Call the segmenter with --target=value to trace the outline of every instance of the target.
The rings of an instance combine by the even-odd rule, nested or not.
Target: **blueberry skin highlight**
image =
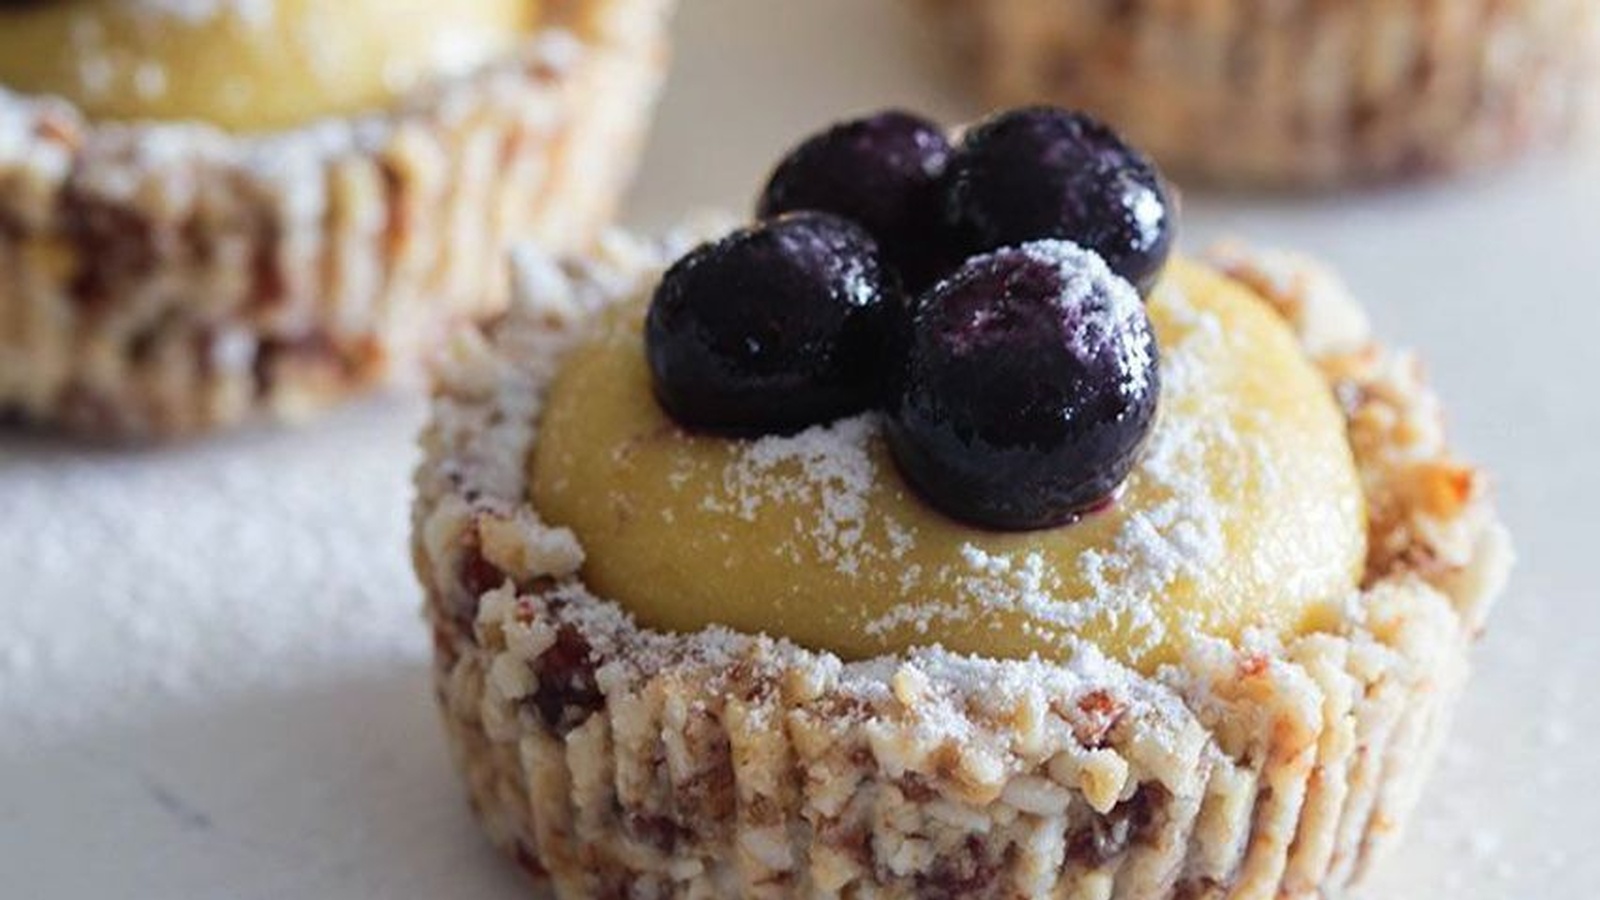
[[[849,221],[827,214],[807,212],[781,216],[696,248],[666,271],[654,295],[645,322],[646,353],[657,398],[665,410],[684,427],[733,435],[788,433],[861,411],[882,399],[889,338],[906,305],[897,282],[867,232]]]
[[[1100,254],[1112,270],[1148,294],[1172,250],[1176,218],[1167,185],[1155,165],[1105,124],[1085,114],[1047,107],[1032,107],[998,114],[972,128],[952,155],[948,168],[944,212],[948,228],[966,251],[973,254],[1045,238],[1065,239]]]
[[[805,140],[785,157],[775,169],[757,203],[757,216],[764,218],[801,210],[827,211],[856,222],[872,234],[905,283],[914,289],[925,287],[955,268],[958,261],[942,223],[943,179],[952,149],[944,130],[932,121],[906,112],[889,110],[834,126]]]
[[[996,530],[1030,530],[1064,525],[1105,504],[1131,472],[1154,425],[1160,392],[1159,353],[1148,317],[1135,291],[1096,255],[1065,241],[1045,240],[977,257],[918,301],[910,324],[905,357],[887,417],[889,445],[905,477],[927,502],[956,519]]]

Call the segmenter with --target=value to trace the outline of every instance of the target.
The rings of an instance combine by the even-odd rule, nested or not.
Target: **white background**
[[[365,402],[303,432],[258,431],[171,450],[117,453],[0,434],[0,896],[21,898],[520,897],[525,887],[482,843],[448,763],[427,687],[427,646],[405,548],[411,441],[422,411],[415,398]],[[1372,898],[1567,898],[1600,891],[1600,703],[1597,515],[1600,511],[1600,378],[1600,151],[1588,150],[1473,182],[1322,199],[1187,195],[1184,242],[1192,249],[1226,233],[1309,250],[1339,265],[1389,338],[1421,348],[1447,398],[1459,444],[1498,473],[1501,500],[1523,560],[1478,657],[1478,674],[1445,761],[1402,853],[1371,892]],[[691,207],[744,207],[781,150],[812,128],[847,113],[900,103],[955,121],[975,114],[937,60],[927,28],[891,0],[689,0],[679,22],[678,67],[629,217],[660,228]]]

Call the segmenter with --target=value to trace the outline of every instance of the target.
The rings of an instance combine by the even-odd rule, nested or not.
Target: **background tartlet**
[[[542,5],[540,24],[509,58],[408,91],[392,107],[261,134],[236,134],[197,122],[97,123],[61,99],[0,89],[0,413],[96,436],[149,438],[200,432],[256,418],[297,418],[412,370],[448,321],[495,309],[506,300],[503,248],[511,238],[540,240],[556,248],[581,247],[610,216],[631,173],[663,73],[668,0],[563,0]]]
[[[1583,117],[1593,115],[1600,9],[1588,0],[1467,0],[1445,3],[1416,0],[1349,2],[1226,0],[1159,0],[1137,3],[1066,0],[924,0],[948,33],[987,100],[998,105],[1046,101],[1084,107],[1112,121],[1176,173],[1217,181],[1285,185],[1312,185],[1387,180],[1464,170],[1498,162],[1564,135]]]

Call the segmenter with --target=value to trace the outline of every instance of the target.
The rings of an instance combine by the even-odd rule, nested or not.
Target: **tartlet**
[[[525,460],[536,440],[541,391],[594,311],[648,290],[672,251],[613,235],[594,256],[556,268],[538,255],[522,259],[520,303],[485,334],[459,335],[441,382],[418,480],[415,553],[435,637],[437,693],[457,761],[492,839],[565,896],[613,896],[632,883],[672,896],[783,896],[879,889],[887,896],[1273,897],[1336,889],[1362,876],[1404,823],[1447,727],[1472,644],[1508,569],[1507,539],[1486,499],[1482,474],[1455,461],[1443,442],[1436,403],[1411,358],[1371,342],[1353,303],[1321,270],[1294,258],[1227,251],[1219,266],[1263,293],[1292,326],[1342,401],[1372,513],[1364,586],[1339,628],[1276,646],[1203,645],[1166,677],[1149,677],[1089,656],[1067,664],[986,660],[929,650],[853,664],[779,640],[713,629],[683,636],[649,631],[582,584],[583,548],[570,531],[545,524],[529,502]]]
[[[1304,0],[1273,4],[1235,0],[1176,0],[1137,4],[1051,0],[925,0],[986,97],[993,103],[1056,102],[1091,108],[1123,128],[1169,168],[1215,181],[1278,185],[1318,185],[1379,181],[1460,171],[1505,160],[1566,135],[1580,118],[1592,118],[1600,43],[1600,14],[1588,0],[1534,0],[1434,3],[1427,0],[1380,0],[1368,3],[1327,3]]]
[[[282,94],[215,91],[185,83],[186,73],[144,64],[124,72],[89,52],[63,75],[19,70],[30,78],[67,78],[77,99],[0,87],[0,414],[99,437],[146,438],[190,434],[258,418],[295,419],[412,370],[447,323],[504,306],[503,249],[512,238],[541,240],[556,250],[580,248],[605,223],[630,175],[662,74],[668,0],[555,0],[538,4],[535,22],[483,61],[410,73],[392,97],[329,91],[306,111],[272,104]],[[231,39],[253,27],[290,28],[261,4],[161,4],[140,0],[108,15],[134,16],[134,41],[147,29],[204,27],[205,17],[223,17]],[[224,66],[201,38],[182,45],[210,67]],[[71,24],[73,41],[99,42],[106,31]],[[37,3],[9,15],[56,15]],[[165,91],[181,91],[171,105],[158,102]],[[251,62],[273,71],[271,55]]]
[[[474,808],[493,841],[560,896],[1253,898],[1342,896],[1395,843],[1444,739],[1473,645],[1509,571],[1511,552],[1481,472],[1454,457],[1415,359],[1373,341],[1363,312],[1331,274],[1300,256],[1220,246],[1203,261],[1167,257],[1170,234],[1098,229],[1099,252],[1058,238],[962,252],[883,333],[888,378],[842,416],[818,406],[802,420],[773,417],[803,400],[837,399],[828,349],[805,357],[805,379],[767,382],[766,403],[746,403],[682,364],[694,341],[769,363],[825,304],[899,290],[893,277],[878,282],[879,241],[909,274],[923,262],[855,187],[926,181],[970,211],[999,195],[1033,203],[1045,182],[984,182],[981,157],[1000,148],[1007,179],[1029,166],[1018,147],[1075,174],[1074,152],[1122,160],[1098,182],[1069,181],[1065,217],[1093,206],[1101,185],[1147,213],[1167,202],[1145,161],[1081,114],[1027,109],[985,122],[949,155],[920,119],[891,113],[839,126],[796,150],[768,186],[760,223],[679,255],[711,232],[702,225],[659,243],[613,232],[591,254],[558,262],[538,250],[521,254],[512,309],[450,345],[418,469],[412,545],[434,640],[436,697]],[[1045,481],[1019,459],[1077,445],[1030,426],[1013,444],[978,419],[980,474],[1007,505],[950,491],[917,450],[913,397],[928,389],[929,340],[950,335],[959,358],[1020,365],[1030,382],[1051,382],[1062,359],[1112,367],[1067,385],[1065,416],[1088,427],[1090,453],[1049,457]],[[965,397],[1034,425],[1057,416],[1047,394],[964,367],[938,396],[953,421]],[[1119,437],[1141,433],[1112,483],[1083,478]],[[1058,473],[1095,489],[1085,497],[1046,500]],[[1088,412],[1110,387],[1125,404],[1106,420]],[[685,301],[717,314],[676,331]],[[800,288],[825,282],[850,288],[829,300]],[[874,220],[877,240],[830,209]],[[798,213],[777,208],[816,184]],[[748,389],[755,369],[719,372]],[[964,327],[941,332],[952,308]]]

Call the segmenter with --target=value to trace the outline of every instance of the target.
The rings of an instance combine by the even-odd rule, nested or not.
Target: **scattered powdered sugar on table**
[[[355,408],[302,433],[268,432],[149,450],[86,449],[12,437],[0,439],[0,577],[0,748],[109,727],[152,710],[260,690],[283,691],[337,673],[426,665],[428,646],[406,547],[416,407]]]

